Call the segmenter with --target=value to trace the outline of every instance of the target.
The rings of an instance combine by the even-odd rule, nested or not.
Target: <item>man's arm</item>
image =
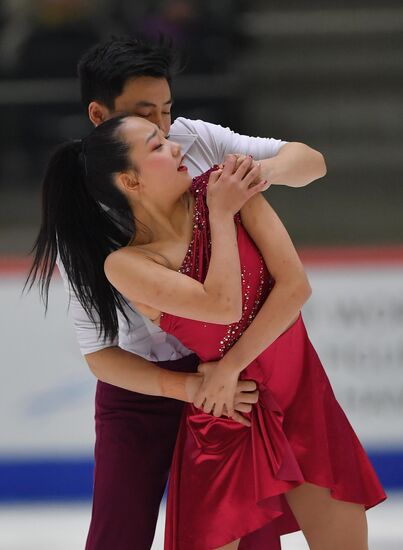
[[[189,394],[200,381],[198,374],[175,372],[168,371],[159,367],[147,359],[118,347],[118,339],[112,340],[105,340],[99,336],[97,324],[88,316],[68,281],[67,273],[59,259],[57,264],[66,290],[69,296],[69,309],[75,328],[80,348],[92,373],[101,381],[132,391],[149,395],[164,396],[189,402]]]
[[[280,150],[274,157],[260,160],[262,178],[266,179],[270,185],[284,185],[297,188],[305,186],[314,181],[326,175],[326,165],[323,155],[319,152],[302,143],[294,142],[290,142],[283,146]]]
[[[267,180],[269,184],[282,185],[293,187],[302,187],[326,175],[326,165],[323,155],[318,151],[302,143],[296,142],[289,142],[273,138],[265,138],[242,135],[235,132],[228,128],[198,120],[194,121],[186,119],[181,119],[182,123],[186,123],[186,129],[199,135],[202,140],[209,145],[214,157],[213,161],[218,164],[222,163],[226,154],[251,155],[254,159],[260,161],[262,169],[262,178]]]
[[[141,357],[117,347],[110,347],[84,356],[91,371],[99,380],[131,391],[148,395],[161,396],[191,403],[194,399],[204,377],[202,374],[177,372],[164,369]],[[246,426],[250,426],[250,421],[240,414],[250,412],[253,404],[258,401],[258,392],[254,381],[243,380],[238,382],[234,405],[235,410],[232,419]]]
[[[116,346],[105,348],[97,352],[85,354],[86,361],[92,373],[101,381],[131,391],[147,395],[168,397],[190,403],[193,393],[200,383],[200,375],[196,374],[170,371],[159,367],[154,363]]]
[[[72,317],[81,351],[91,371],[98,380],[135,392],[151,395],[162,396],[187,402],[191,402],[201,382],[200,374],[169,371],[159,367],[154,363],[134,353],[124,350],[118,346],[117,340],[105,341],[99,337],[96,324],[90,319],[82,307],[68,282],[66,273],[60,261],[58,261],[58,267],[64,283],[65,289],[69,296],[70,313]],[[248,421],[241,416],[240,412],[249,412],[251,404],[256,403],[258,398],[255,382],[242,381],[238,382],[238,390],[235,407],[238,412],[234,419],[248,426]]]

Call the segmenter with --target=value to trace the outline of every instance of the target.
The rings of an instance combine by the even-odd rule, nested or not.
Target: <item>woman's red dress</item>
[[[297,531],[299,527],[283,494],[306,481],[330,489],[333,498],[372,507],[385,499],[385,494],[364,450],[335,397],[324,369],[309,339],[301,315],[299,319],[242,372],[242,378],[255,380],[259,388],[259,400],[249,415],[251,422],[250,429],[226,417],[217,418],[201,411],[190,404],[186,404],[178,436],[170,475],[166,519],[165,550],[213,550],[241,537],[240,550],[272,550],[278,547],[279,535]],[[242,274],[243,314],[239,322],[228,326],[191,320],[164,313],[161,317],[161,329],[174,335],[205,362],[219,360],[249,325],[275,284],[258,250],[242,225],[240,215],[235,216]],[[191,190],[195,197],[193,237],[180,271],[200,281],[204,280],[208,270],[211,246],[206,192],[210,171],[193,180]]]

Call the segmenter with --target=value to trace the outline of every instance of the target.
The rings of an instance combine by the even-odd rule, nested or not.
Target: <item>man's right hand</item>
[[[238,380],[234,403],[234,412],[232,419],[248,427],[251,425],[249,419],[241,413],[250,413],[252,409],[252,405],[258,403],[259,393],[256,382],[252,380]],[[186,391],[189,402],[193,402],[195,396],[200,387],[203,378],[203,374],[216,367],[213,361],[212,363],[201,363],[198,368],[198,374],[189,374],[186,386]]]

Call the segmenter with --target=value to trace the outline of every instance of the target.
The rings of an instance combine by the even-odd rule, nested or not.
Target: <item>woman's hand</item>
[[[252,158],[252,160],[250,169],[256,167],[258,171],[255,180],[251,183],[249,187],[253,187],[263,181],[262,170],[261,163],[255,160],[254,161],[253,157],[249,157],[250,158]],[[233,154],[236,158],[236,163],[235,170],[237,169],[244,160],[248,158],[248,155],[240,154]],[[266,184],[263,190],[265,191],[266,190],[270,187],[270,183],[266,181]]]
[[[219,417],[225,414],[233,419],[235,414],[234,406],[235,396],[237,392],[238,379],[239,375],[234,369],[228,366],[217,363],[214,369],[206,370],[203,374],[203,380],[199,389],[192,403],[198,408],[200,408],[206,413],[210,413],[217,417]]]
[[[210,214],[214,213],[220,215],[231,214],[233,217],[252,196],[266,189],[268,185],[266,180],[261,180],[256,185],[256,181],[260,172],[260,167],[258,164],[252,165],[253,161],[251,157],[246,157],[237,165],[237,159],[235,155],[227,155],[223,168],[212,172],[209,179],[207,191],[207,203]]]

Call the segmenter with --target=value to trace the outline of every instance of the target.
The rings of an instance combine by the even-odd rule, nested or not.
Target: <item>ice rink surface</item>
[[[84,550],[85,539],[90,515],[90,508],[88,504],[30,505],[4,505],[0,507],[0,550]],[[368,516],[370,540],[370,550],[403,550],[403,493],[391,493],[387,501],[368,512]],[[306,550],[308,546],[299,532],[282,538],[282,550]],[[163,550],[163,530],[164,512],[162,509],[152,550]],[[134,542],[133,550],[137,549]]]

